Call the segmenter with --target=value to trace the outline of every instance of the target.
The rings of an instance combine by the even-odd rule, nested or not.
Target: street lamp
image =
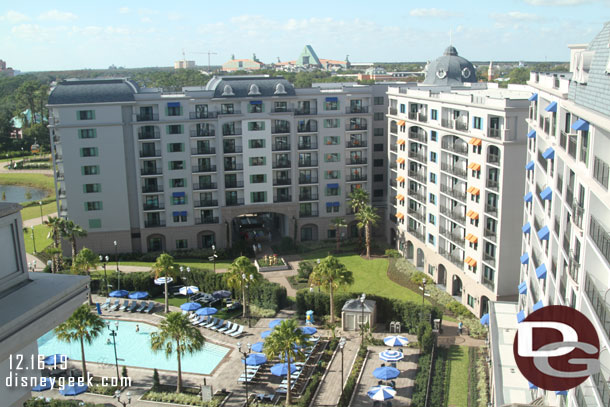
[[[245,379],[244,381],[245,385],[246,399],[246,407],[249,405],[248,389],[247,368],[246,359],[251,352],[251,344],[247,342],[246,349],[242,349],[241,345],[243,345],[239,342],[237,343],[238,351],[243,355],[242,358],[244,366],[244,375]]]
[[[346,338],[342,337],[341,337],[338,344],[341,352],[341,397],[343,396],[344,382],[344,362],[343,353],[344,347],[346,343]]]
[[[426,296],[430,296],[430,294],[428,293],[426,293],[426,287],[427,279],[424,277],[422,280],[422,284],[419,288],[422,292],[422,306],[421,317],[421,321],[423,321],[424,312],[425,298]]]
[[[216,253],[216,247],[217,246],[213,245],[211,247],[213,251],[213,255],[208,257],[208,260],[213,262],[213,268],[214,274],[216,271],[216,258],[218,257]]]
[[[104,272],[104,278],[105,288],[104,292],[108,295],[108,285],[107,274],[106,270],[108,261],[109,261],[109,257],[107,255],[105,256],[100,255],[99,257],[100,263],[101,261],[103,266]]]
[[[43,202],[41,201],[38,202],[40,210],[41,224],[44,223],[43,218],[43,207],[42,209]]]
[[[250,329],[251,325],[250,317],[249,298],[249,288],[248,281],[253,282],[255,277],[251,273],[248,277],[244,272],[242,275],[242,284],[244,284],[245,290],[245,296],[244,300],[246,308],[246,317],[248,321],[248,326]]]
[[[117,282],[117,290],[120,290],[120,273],[119,269],[118,250],[118,244],[116,240],[113,242],[115,249],[115,256],[116,264]]]
[[[53,266],[53,261],[49,260],[47,261],[47,265],[50,269],[51,267],[51,272],[54,273]]]
[[[36,248],[35,239],[34,226],[31,226],[31,231],[33,243],[33,250],[35,254],[37,252]]]
[[[362,343],[364,343],[364,306],[366,297],[366,293],[362,293],[359,299],[361,306],[361,331]]]
[[[125,407],[129,404],[131,404],[131,393],[129,392],[126,393],[127,399],[128,400],[124,401],[120,399],[121,395],[121,391],[120,390],[116,390],[113,397],[117,399],[117,402],[121,403],[123,407]]]
[[[111,335],[113,339],[114,351],[115,358],[116,376],[118,381],[120,378],[119,373],[118,362],[116,346],[116,338],[119,327],[119,322],[115,320],[115,328],[117,329],[112,329],[110,324],[110,320],[105,323],[110,331],[110,337]]]

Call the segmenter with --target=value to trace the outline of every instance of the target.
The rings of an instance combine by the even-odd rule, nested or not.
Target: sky
[[[0,58],[13,68],[22,71],[63,70],[89,68],[106,68],[112,65],[127,67],[171,66],[184,55],[199,65],[207,65],[207,51],[216,52],[211,57],[211,64],[219,65],[232,58],[252,58],[253,52],[263,62],[295,60],[305,45],[310,43],[320,58],[343,59],[348,55],[351,62],[399,62],[431,60],[439,56],[451,41],[461,56],[474,61],[566,61],[570,58],[567,44],[586,43],[592,40],[610,18],[610,0],[567,0],[409,1],[311,0],[305,1],[277,0],[239,1],[173,1],[106,0],[102,2],[30,0],[24,3],[13,1],[0,3]]]

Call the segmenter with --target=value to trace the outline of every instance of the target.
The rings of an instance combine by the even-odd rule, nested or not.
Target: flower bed
[[[255,265],[259,272],[288,270],[289,267],[283,258],[279,257],[275,254],[274,255],[270,255],[259,258],[255,260]]]

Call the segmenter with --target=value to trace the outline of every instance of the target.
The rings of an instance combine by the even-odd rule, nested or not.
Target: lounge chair
[[[154,301],[150,301],[148,307],[144,312],[147,313],[152,313],[153,310],[155,306],[155,302]]]
[[[139,307],[134,311],[136,312],[141,312],[145,310],[148,305],[148,302],[146,301],[142,301],[144,302],[141,302]]]
[[[134,300],[129,307],[124,310],[126,311],[133,312],[138,306],[138,302],[135,300]]]
[[[119,309],[121,311],[125,311],[126,309],[129,305],[129,300],[125,300],[123,304]]]
[[[195,326],[204,321],[204,316],[199,316],[199,317],[192,320],[191,319],[191,324]]]
[[[219,331],[217,332],[224,333],[232,329],[233,325],[234,324],[230,321],[226,321],[226,324],[222,327],[216,330]]]
[[[219,319],[218,323],[215,325],[210,327],[211,330],[217,330],[223,327],[226,323],[226,321],[222,319]]]
[[[111,304],[111,299],[112,298],[108,297],[105,302],[101,305],[101,309],[107,309]]]
[[[118,300],[115,300],[114,304],[113,304],[109,307],[109,311],[114,311],[118,309],[120,305],[120,299],[116,299]]]
[[[239,326],[238,330],[230,334],[228,334],[232,337],[236,338],[242,335],[243,334],[244,326],[240,325]]]
[[[206,324],[202,325],[202,327],[207,328],[209,328],[213,326],[218,322],[218,318],[213,318]]]
[[[228,335],[229,335],[237,331],[238,330],[240,325],[236,323],[233,323],[233,326],[229,329],[223,332],[223,334]]]
[[[192,313],[187,317],[192,321],[197,320],[199,319],[199,315],[195,314],[197,313]]]
[[[202,327],[211,322],[212,318],[211,316],[203,316],[202,320],[197,324],[197,326]]]

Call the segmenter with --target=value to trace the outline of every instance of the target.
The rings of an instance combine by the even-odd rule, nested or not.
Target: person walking
[[[463,328],[463,324],[462,321],[459,321],[458,326],[458,334],[461,335],[462,333]]]

